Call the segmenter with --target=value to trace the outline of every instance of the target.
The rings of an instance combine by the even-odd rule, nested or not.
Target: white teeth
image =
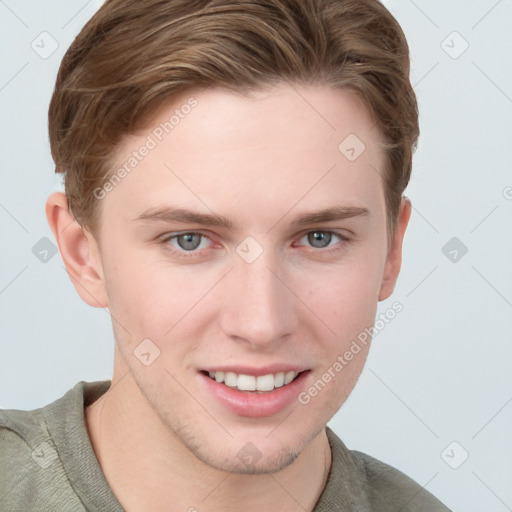
[[[223,371],[213,372],[208,372],[209,376],[217,382],[222,383],[230,387],[236,388],[242,391],[271,391],[275,388],[278,388],[288,384],[298,375],[298,372],[290,371],[285,374],[284,372],[279,372],[275,374],[269,374],[257,377],[244,374],[237,374],[233,372],[221,372]]]
[[[217,373],[223,374],[221,373],[223,372],[216,372],[216,381],[219,382],[225,381],[224,382],[227,386],[236,387],[237,387],[237,382],[238,378],[236,374],[232,372],[227,372],[224,374],[224,378],[223,380],[221,376],[217,377]]]
[[[256,389],[256,378],[253,376],[246,375],[240,374],[238,377],[237,382],[237,386],[239,390],[251,391],[255,391]]]
[[[285,375],[284,372],[278,372],[274,377],[274,385],[277,389],[277,387],[282,387],[284,384],[284,379]]]
[[[288,372],[287,372],[284,377],[284,383],[285,385],[290,383],[295,377],[297,374],[296,372],[292,371]]]
[[[256,380],[255,384],[255,388],[261,391],[271,391],[274,389],[275,385],[275,379],[273,375],[271,374],[267,374],[269,375],[259,376],[254,380]]]

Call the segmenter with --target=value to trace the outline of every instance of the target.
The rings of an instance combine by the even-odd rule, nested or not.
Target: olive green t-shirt
[[[0,410],[0,512],[57,512],[66,511],[79,512],[124,512],[122,507],[111,490],[103,474],[90,442],[84,417],[84,407],[98,399],[110,387],[110,381],[88,383],[81,381],[61,398],[42,408],[31,411],[11,410]],[[330,428],[326,427],[332,454],[332,463],[327,483],[313,512],[365,512],[369,511],[388,512],[444,512],[449,510],[432,495],[411,479],[396,469],[360,452],[350,451]]]

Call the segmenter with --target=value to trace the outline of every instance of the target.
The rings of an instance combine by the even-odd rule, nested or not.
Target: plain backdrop
[[[415,156],[412,180],[406,192],[414,207],[405,241],[403,267],[394,295],[378,307],[381,313],[399,300],[404,310],[375,337],[368,362],[352,395],[329,424],[351,449],[361,450],[405,472],[456,511],[512,511],[512,384],[510,335],[512,324],[512,30],[512,2],[508,0],[451,1],[395,0],[386,3],[403,28],[411,47],[412,77],[420,107],[421,139]],[[60,255],[51,253],[53,237],[44,217],[44,200],[57,186],[47,137],[47,109],[60,60],[75,35],[101,4],[98,0],[4,1],[0,1],[0,142],[0,221],[2,240],[0,259],[0,407],[28,409],[42,406],[58,398],[80,380],[103,380],[111,377],[113,339],[109,313],[89,307],[80,300],[64,270]]]

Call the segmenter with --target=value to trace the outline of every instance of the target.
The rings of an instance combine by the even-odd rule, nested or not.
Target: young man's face
[[[192,93],[164,108],[139,135],[125,138],[116,155],[116,171],[138,151],[137,165],[101,199],[99,242],[96,264],[113,321],[117,347],[114,378],[118,391],[130,394],[126,402],[147,411],[201,460],[220,469],[238,472],[275,471],[289,464],[322,429],[347,398],[361,373],[369,346],[364,347],[340,370],[336,364],[362,330],[373,326],[378,301],[389,297],[398,273],[402,231],[388,252],[383,181],[384,152],[377,146],[382,137],[359,102],[347,92],[319,86],[298,89],[284,85],[247,97],[214,89]],[[251,387],[257,376],[295,371],[301,374],[293,383],[261,393],[236,390],[212,379],[207,373],[217,371],[248,375],[235,382]],[[299,218],[328,210],[337,213],[350,207],[348,218],[310,218],[298,223]],[[228,223],[202,224],[193,214],[225,219]],[[167,134],[160,124],[168,121],[178,108],[179,120]],[[271,387],[277,383],[271,376],[259,380],[259,384]],[[192,108],[180,108],[193,96],[197,102]],[[243,455],[254,456],[249,465]],[[317,383],[317,392],[308,390]]]

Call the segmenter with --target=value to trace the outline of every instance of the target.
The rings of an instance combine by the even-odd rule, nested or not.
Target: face
[[[362,106],[350,92],[315,86],[299,89],[284,85],[246,96],[213,89],[185,95],[159,111],[147,128],[124,139],[115,157],[117,170],[128,162],[120,177],[100,192],[99,262],[117,345],[116,371],[127,367],[141,397],[132,399],[146,401],[155,417],[200,460],[220,469],[238,472],[276,471],[288,465],[321,431],[350,394],[362,370],[369,345],[362,346],[349,362],[343,356],[360,333],[373,325],[382,289],[388,251],[382,173],[384,162],[381,136]],[[254,462],[243,465],[246,456]]]

